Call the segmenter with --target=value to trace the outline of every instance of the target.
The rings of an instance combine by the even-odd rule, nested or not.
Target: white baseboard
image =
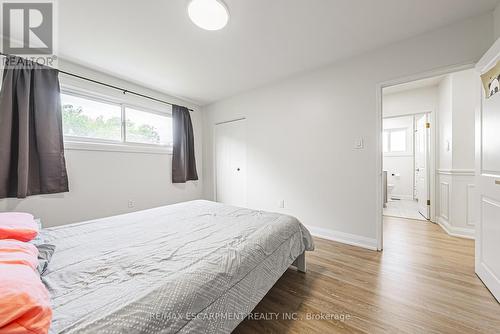
[[[469,239],[475,239],[475,233],[474,229],[455,227],[450,224],[449,221],[442,217],[438,217],[437,221],[438,223],[443,229],[447,233],[452,236],[457,237]]]
[[[377,250],[377,240],[370,238],[352,234],[341,232],[323,228],[312,226],[306,226],[313,236],[350,245],[359,247],[371,250]]]

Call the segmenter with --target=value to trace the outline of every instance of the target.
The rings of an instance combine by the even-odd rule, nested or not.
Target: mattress
[[[51,294],[54,316],[49,333],[230,333],[257,304],[299,255],[314,248],[311,236],[305,227],[296,219],[290,216],[234,207],[207,201],[192,201],[123,215],[47,229],[46,238],[57,247],[43,280]]]

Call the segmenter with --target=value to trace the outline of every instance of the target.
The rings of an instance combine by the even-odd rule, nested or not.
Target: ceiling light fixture
[[[229,18],[229,12],[225,4],[220,0],[191,0],[188,6],[188,14],[190,18],[194,24],[203,29],[212,31],[219,30],[223,28],[227,25]]]

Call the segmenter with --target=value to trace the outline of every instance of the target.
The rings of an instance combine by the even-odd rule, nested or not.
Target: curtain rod
[[[137,96],[165,104],[172,106],[174,105],[173,103],[159,99],[143,94],[132,91],[113,85],[102,82],[92,79],[76,74],[61,70],[55,69],[60,73],[80,79],[110,88],[121,91],[125,94],[129,94]],[[0,52],[0,56],[10,57],[13,55],[5,54]],[[191,113],[195,110],[187,108]],[[17,55],[13,57],[18,57]]]

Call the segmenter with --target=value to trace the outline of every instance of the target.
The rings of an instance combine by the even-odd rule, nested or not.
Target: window
[[[390,151],[393,152],[405,152],[406,150],[406,130],[395,130],[390,132],[390,138],[389,142],[390,146]]]
[[[64,135],[70,137],[91,138],[104,140],[117,141],[121,141],[121,106],[117,105],[100,102],[85,98],[64,94],[61,95],[62,103],[62,110]]]
[[[386,153],[390,151],[389,146],[389,131],[384,131],[383,134],[383,152]]]
[[[118,145],[131,147],[135,146],[134,152],[148,146],[166,149],[173,145],[172,122],[171,115],[167,112],[153,111],[146,108],[128,106],[123,103],[106,101],[101,98],[65,92],[61,94],[63,126],[63,132],[66,140],[73,142],[85,142],[93,144],[103,144]]]
[[[139,110],[132,108],[125,108],[126,120],[126,127],[125,136],[127,142],[147,144],[165,145],[172,146],[173,142],[172,131],[172,118],[167,116]]]
[[[384,153],[404,153],[408,151],[407,139],[407,135],[408,129],[388,129],[383,131],[383,149]]]

